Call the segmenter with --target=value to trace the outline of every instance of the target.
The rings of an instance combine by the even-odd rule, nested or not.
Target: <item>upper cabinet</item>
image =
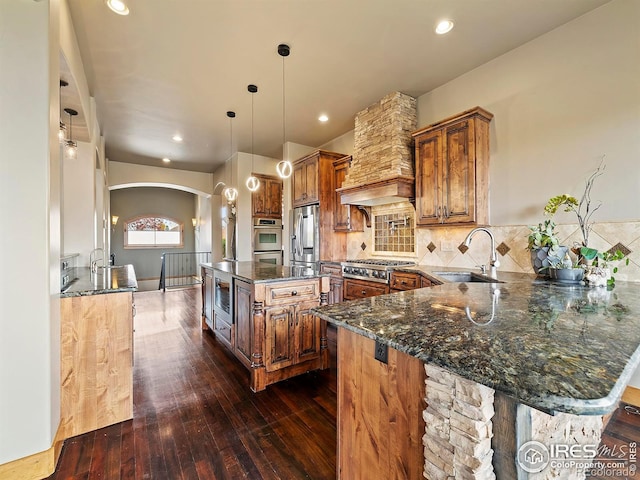
[[[419,130],[412,134],[415,140],[416,193],[416,225],[432,226],[441,225],[471,225],[488,223],[489,141],[489,125],[493,115],[479,106]]]
[[[260,185],[258,189],[252,193],[252,211],[254,217],[273,218],[281,218],[282,214],[282,196],[283,182],[280,178],[264,175],[254,174],[260,181]]]
[[[314,153],[295,162],[293,166],[292,181],[292,205],[295,207],[318,203],[319,201],[318,177],[319,173],[319,152]]]
[[[357,211],[357,207],[353,205],[345,205],[341,204],[341,195],[334,190],[341,188],[347,173],[351,164],[352,156],[346,156],[333,162],[333,183],[332,188],[334,191],[334,199],[333,203],[334,213],[334,231],[363,231],[363,217],[361,213]]]

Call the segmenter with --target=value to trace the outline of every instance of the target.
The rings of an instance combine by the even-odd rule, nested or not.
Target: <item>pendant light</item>
[[[253,175],[254,159],[254,107],[253,94],[257,93],[258,89],[257,85],[250,84],[247,88],[252,95],[252,100],[251,105],[252,105],[251,128],[251,168],[252,174],[246,179],[246,186],[251,192],[255,192],[260,186],[260,180]]]
[[[238,193],[237,189],[231,186],[227,186],[223,192],[226,199],[228,203],[233,203],[237,199]],[[232,120],[236,115],[234,111],[227,111],[227,116],[229,117],[230,131],[230,153],[229,158],[231,158],[233,150],[232,143]]]
[[[71,158],[75,158],[77,154],[77,142],[73,141],[72,130],[72,117],[78,115],[78,113],[76,110],[69,108],[65,108],[64,110],[69,116],[69,139],[65,141],[65,150],[67,157]]]
[[[66,127],[65,123],[61,120],[59,122],[59,127],[58,138],[60,143],[63,143],[66,139]],[[60,79],[59,83],[60,87],[59,91],[61,94],[61,88],[64,87],[68,86],[68,82],[64,80]]]
[[[285,144],[286,140],[285,129],[286,124],[285,117],[285,65],[284,58],[290,55],[290,47],[285,44],[280,44],[277,49],[278,53],[282,58],[282,109],[283,111],[282,116],[283,128],[282,126],[283,134],[283,160],[277,164],[276,169],[279,176],[284,179],[289,177],[292,173],[292,165],[290,161],[284,159],[285,153]]]

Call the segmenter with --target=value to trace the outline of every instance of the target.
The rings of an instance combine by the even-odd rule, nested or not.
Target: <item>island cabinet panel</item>
[[[202,297],[203,301],[202,322],[202,329],[206,330],[214,328],[214,307],[213,309],[214,299],[213,270],[202,267],[201,269],[202,285]]]
[[[133,292],[114,293],[61,298],[61,406],[61,437],[67,438],[130,419],[133,414]]]
[[[288,307],[280,307],[266,310],[265,314],[266,332],[266,339],[265,365],[267,371],[273,371],[290,366],[294,363],[295,359],[294,351],[295,347],[294,342],[294,313],[292,308]]]
[[[254,297],[252,284],[235,278],[234,283],[234,308],[236,324],[235,327],[235,346],[234,350],[238,359],[246,366],[250,368],[252,361],[253,321],[252,317]]]
[[[426,405],[423,399],[426,375],[422,361],[391,348],[388,349],[388,363],[384,364],[374,358],[375,341],[338,327],[338,420],[338,478],[344,480],[381,478],[381,471],[388,479],[423,479],[424,460],[422,438],[426,429],[422,414]]]
[[[263,390],[270,384],[313,370],[327,368],[329,364],[327,345],[327,331],[326,322],[311,314],[310,309],[327,303],[329,284],[329,277],[307,278],[303,280],[291,280],[253,283],[234,277],[234,296],[235,342],[232,349],[235,355],[251,372],[250,387],[255,392]]]
[[[416,176],[416,225],[453,225],[484,224],[488,222],[489,125],[493,115],[481,108],[477,107],[412,133],[415,140]]]

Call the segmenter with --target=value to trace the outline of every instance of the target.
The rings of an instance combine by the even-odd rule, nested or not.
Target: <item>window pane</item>
[[[164,246],[183,246],[182,232],[183,232],[182,224],[171,219],[163,217],[141,217],[132,219],[126,222],[125,233],[125,246],[137,246],[142,247],[147,246],[151,247]]]

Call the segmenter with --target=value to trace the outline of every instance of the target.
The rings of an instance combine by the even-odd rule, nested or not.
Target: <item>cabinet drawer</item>
[[[265,303],[267,306],[272,305],[278,305],[290,303],[298,303],[303,301],[318,300],[320,292],[318,280],[311,282],[307,281],[299,282],[287,282],[280,285],[276,284],[271,284],[266,287],[265,296]]]
[[[328,273],[333,276],[340,277],[342,277],[342,269],[341,265],[327,264],[321,264],[320,269],[320,273]]]
[[[383,284],[372,282],[362,281],[351,279],[344,279],[344,299],[348,300],[360,298],[366,298],[383,294],[388,293],[388,287]]]
[[[214,332],[217,338],[221,340],[229,346],[233,345],[232,344],[232,325],[226,321],[224,317],[214,312]]]
[[[421,287],[421,276],[417,274],[402,272],[392,272],[390,279],[390,285],[392,289],[403,290],[409,290],[419,288]]]

